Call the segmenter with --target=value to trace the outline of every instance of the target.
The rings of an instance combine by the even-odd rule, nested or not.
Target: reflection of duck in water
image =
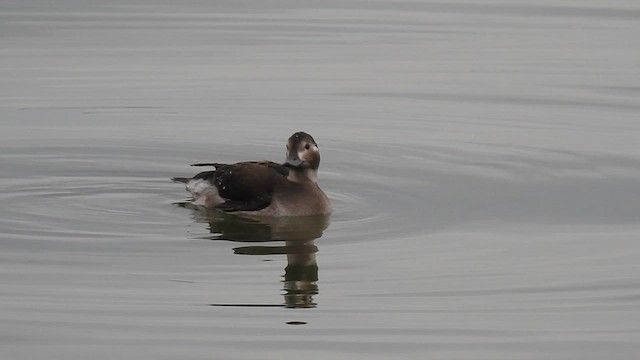
[[[312,296],[318,294],[318,267],[315,253],[319,250],[315,244],[315,239],[321,237],[322,233],[329,223],[329,217],[325,215],[315,215],[317,216],[271,218],[261,220],[262,225],[268,227],[272,240],[285,240],[284,246],[267,246],[263,245],[253,246],[243,246],[234,248],[234,253],[248,255],[287,254],[287,264],[285,268],[283,293],[285,301],[285,306],[291,308],[307,308],[317,306]],[[226,236],[224,231],[221,236]],[[265,231],[262,235],[266,235]]]
[[[288,139],[286,161],[283,165],[268,161],[250,162],[242,162],[234,164],[204,163],[193,166],[214,166],[215,170],[202,172],[191,178],[173,178],[174,181],[185,183],[188,191],[193,195],[194,204],[217,209],[231,214],[259,216],[301,216],[331,213],[331,207],[327,197],[317,184],[317,176],[320,160],[318,147],[313,137],[303,132],[297,132]]]
[[[288,217],[245,217],[233,216],[213,210],[204,209],[195,207],[196,221],[209,223],[212,240],[222,240],[255,244],[236,247],[233,250],[235,254],[246,255],[268,255],[285,254],[287,258],[287,265],[285,269],[283,291],[285,301],[284,305],[266,305],[269,306],[284,306],[290,308],[307,308],[317,306],[312,296],[318,294],[318,267],[315,253],[319,250],[313,241],[321,236],[329,224],[329,215],[319,215]],[[255,304],[216,304],[222,306],[266,306]],[[276,241],[284,241],[284,244],[272,244]],[[188,202],[184,207],[194,207]]]

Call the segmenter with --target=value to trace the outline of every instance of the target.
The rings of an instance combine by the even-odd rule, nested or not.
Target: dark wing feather
[[[264,160],[266,161],[263,161],[242,162],[232,165],[251,164],[258,164],[266,166],[274,170],[284,176],[288,176],[290,170],[287,166],[273,162]],[[209,166],[217,168],[224,166],[229,166],[228,164],[216,163],[195,163],[190,166],[199,167],[204,167]]]
[[[259,162],[259,163],[264,165],[275,171],[281,175],[281,176],[286,177],[289,175],[289,168],[277,163],[266,161],[262,161],[264,162]]]
[[[271,203],[272,195],[275,186],[280,182],[285,181],[288,170],[281,165],[269,162],[245,162],[230,165],[222,164],[215,164],[216,168],[212,181],[218,190],[219,195],[227,201],[217,207],[224,211],[253,211],[262,209],[266,207]]]
[[[199,173],[192,177],[192,179],[199,179],[206,180],[213,184],[215,180],[216,175],[216,171],[212,171],[206,171]]]

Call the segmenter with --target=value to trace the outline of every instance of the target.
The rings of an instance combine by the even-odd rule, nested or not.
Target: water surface
[[[634,359],[640,351],[640,221],[640,154],[640,61],[640,6],[634,1],[477,1],[472,3],[421,1],[230,1],[177,3],[168,1],[31,1],[5,1],[0,7],[0,237],[0,356],[9,359],[111,359],[115,358],[168,359],[410,358],[487,359]],[[313,134],[321,149],[320,183],[334,203],[331,219],[246,221],[190,208],[185,190],[168,179],[195,173],[187,164],[206,161],[283,160],[286,137],[299,129]]]

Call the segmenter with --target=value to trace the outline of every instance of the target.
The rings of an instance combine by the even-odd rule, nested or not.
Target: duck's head
[[[310,169],[314,171],[317,171],[320,161],[320,156],[318,146],[312,136],[304,132],[297,132],[289,137],[287,145],[286,161],[285,164],[293,168],[304,169]]]

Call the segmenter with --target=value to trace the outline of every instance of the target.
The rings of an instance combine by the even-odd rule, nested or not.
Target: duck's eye
[[[309,150],[311,146],[310,145],[308,142],[305,146],[305,149],[308,150]]]

